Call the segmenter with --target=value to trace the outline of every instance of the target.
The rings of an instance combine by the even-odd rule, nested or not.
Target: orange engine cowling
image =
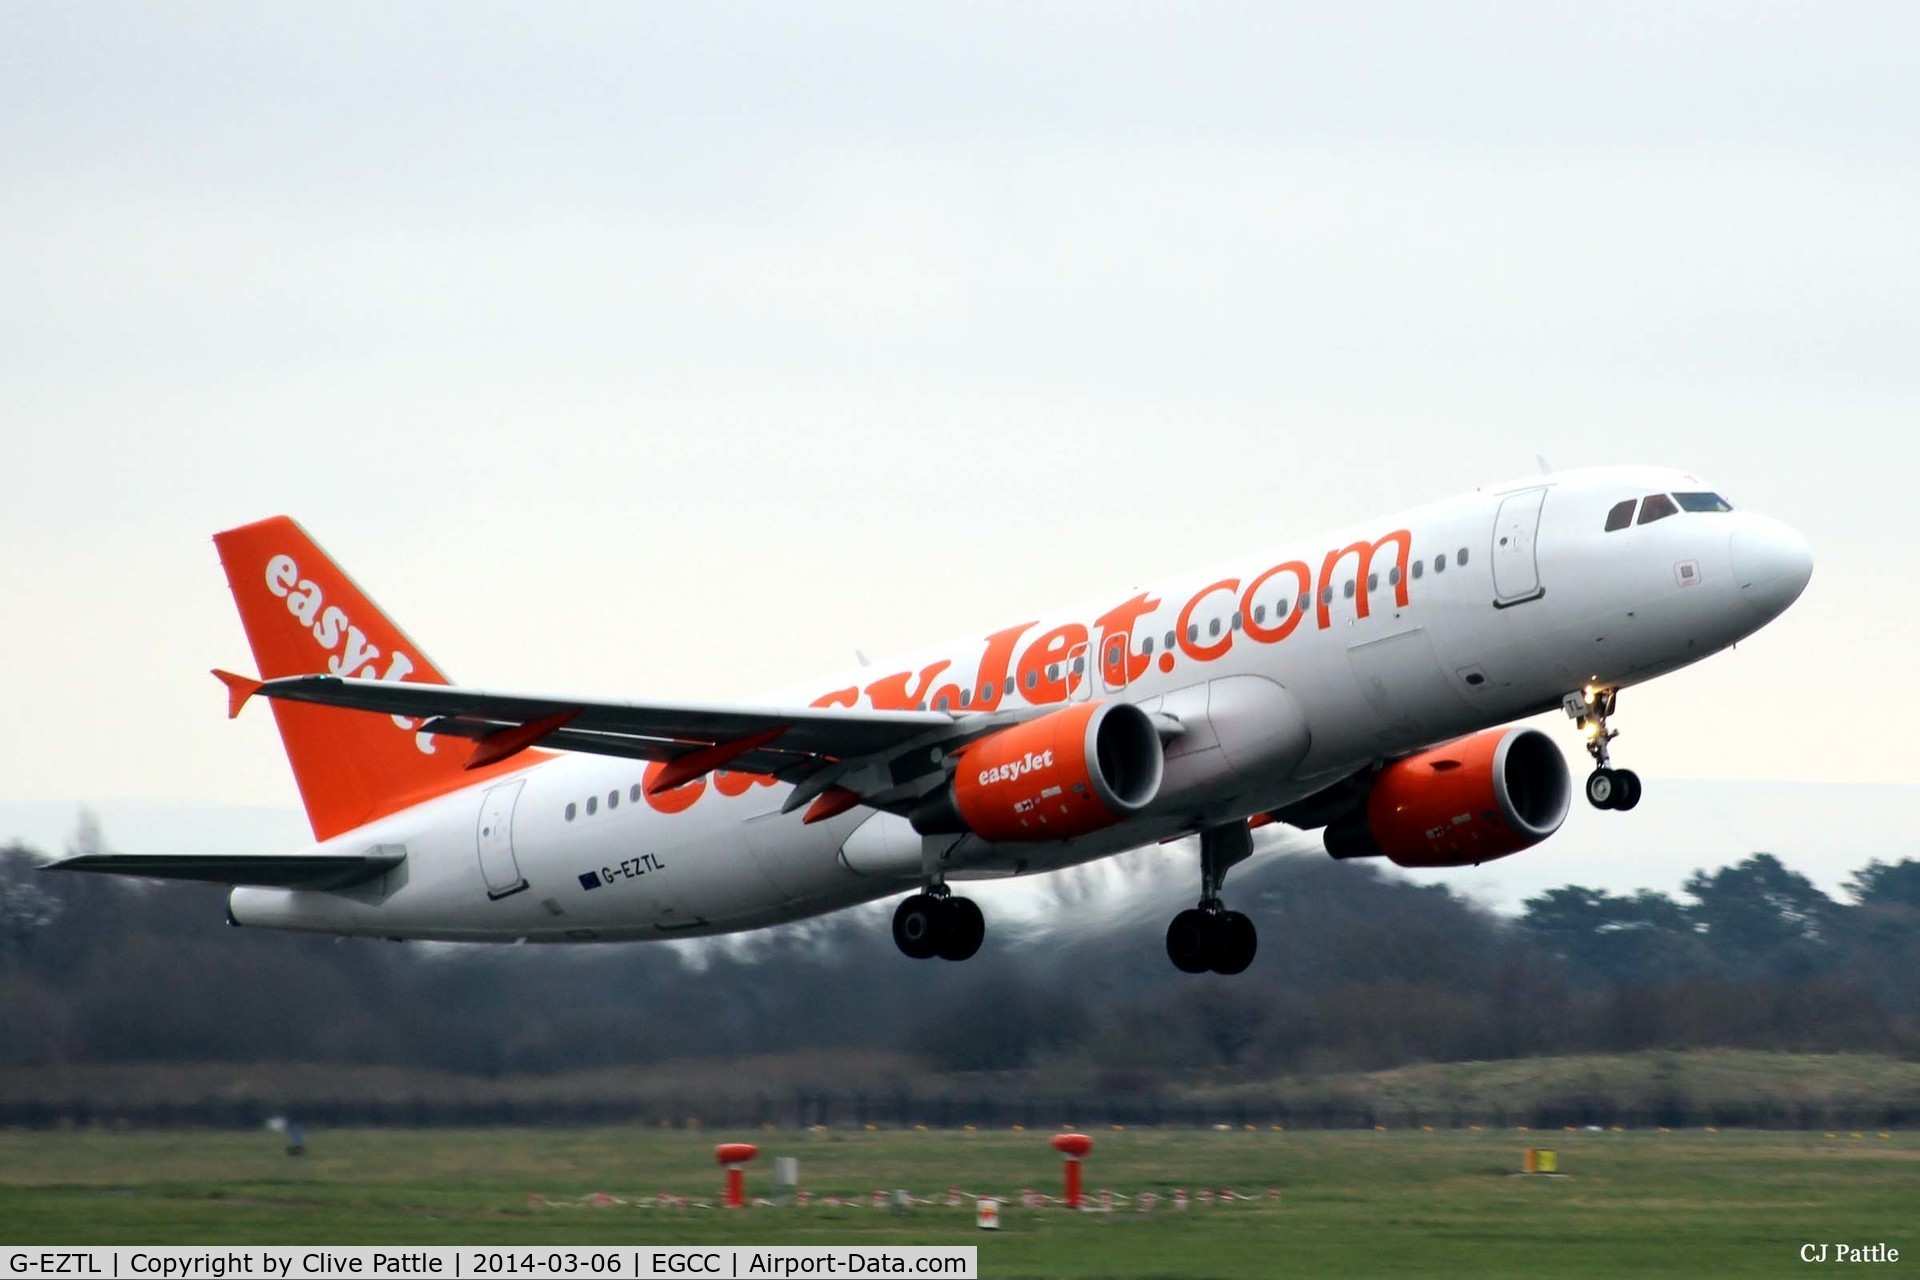
[[[1483,731],[1392,763],[1375,775],[1362,809],[1328,826],[1323,838],[1328,852],[1336,858],[1382,855],[1404,867],[1446,867],[1476,864],[1526,849],[1553,834],[1564,821],[1571,802],[1572,784],[1563,755],[1547,735],[1532,728],[1511,727]]]
[[[952,782],[912,814],[913,826],[923,834],[969,832],[990,841],[1019,842],[1067,839],[1109,827],[1152,802],[1161,784],[1165,757],[1152,720],[1136,706],[1120,702],[1094,702],[1066,708],[996,732],[971,744],[959,755]]]

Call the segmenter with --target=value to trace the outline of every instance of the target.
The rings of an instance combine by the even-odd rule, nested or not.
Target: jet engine
[[[1377,772],[1359,808],[1327,826],[1323,840],[1333,858],[1383,855],[1403,867],[1449,867],[1476,864],[1529,848],[1556,832],[1567,815],[1573,793],[1569,772],[1560,750],[1547,735],[1533,728],[1511,727],[1483,731],[1397,761]]]
[[[1164,770],[1163,748],[1151,719],[1139,708],[1124,702],[1103,701],[1076,705],[998,731],[970,744],[957,757],[957,769],[949,783],[911,815],[912,825],[922,834],[969,832],[992,842],[1021,842],[1063,840],[1109,827],[1150,804],[1158,793]]]

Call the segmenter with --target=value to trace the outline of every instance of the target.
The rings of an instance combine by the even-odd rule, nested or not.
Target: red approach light
[[[1066,1158],[1064,1170],[1064,1200],[1068,1208],[1077,1210],[1083,1207],[1082,1180],[1082,1162],[1091,1151],[1094,1142],[1090,1136],[1075,1132],[1052,1135],[1049,1143]]]
[[[745,1206],[743,1166],[759,1153],[756,1145],[744,1143],[723,1143],[715,1147],[716,1160],[726,1169],[726,1183],[723,1203],[725,1208],[740,1208]]]

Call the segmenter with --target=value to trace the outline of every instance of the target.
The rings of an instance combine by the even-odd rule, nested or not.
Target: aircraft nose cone
[[[1800,596],[1810,579],[1813,568],[1813,555],[1807,542],[1786,524],[1766,517],[1748,516],[1731,536],[1731,566],[1742,597],[1769,619],[1781,613]]]

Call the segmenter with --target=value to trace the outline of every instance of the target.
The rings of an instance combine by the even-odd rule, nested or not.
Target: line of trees
[[[1262,950],[1251,971],[1234,979],[1181,976],[1165,962],[1160,932],[1187,892],[1090,894],[1071,875],[1059,881],[1064,928],[995,929],[981,955],[963,965],[907,962],[892,949],[884,906],[862,909],[717,944],[506,948],[403,945],[224,928],[219,888],[40,873],[32,850],[0,849],[0,1066],[127,1062],[302,1061],[419,1067],[490,1076],[826,1049],[909,1056],[932,1072],[1079,1070],[1108,1089],[1148,1088],[1175,1075],[1221,1080],[1535,1054],[1717,1046],[1920,1055],[1920,861],[1867,862],[1839,901],[1768,853],[1690,878],[1683,897],[1564,887],[1532,899],[1511,918],[1371,866],[1302,855],[1257,858],[1234,872],[1234,903],[1259,922]]]

